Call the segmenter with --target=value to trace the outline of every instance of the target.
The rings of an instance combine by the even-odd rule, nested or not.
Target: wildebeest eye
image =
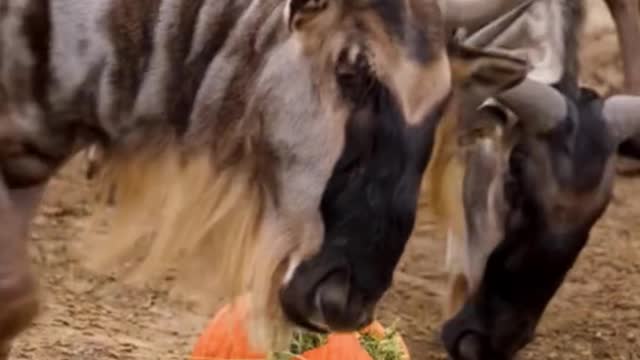
[[[354,46],[343,50],[340,54],[336,66],[336,75],[339,86],[343,96],[352,101],[357,102],[364,96],[371,85],[373,76],[369,60],[367,54],[359,47]]]

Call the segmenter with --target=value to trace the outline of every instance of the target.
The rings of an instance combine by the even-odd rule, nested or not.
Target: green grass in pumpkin
[[[317,334],[309,332],[296,332],[294,336],[288,351],[286,352],[274,352],[269,355],[269,360],[294,360],[296,355],[300,355],[307,351],[314,349],[326,344],[327,340],[327,335]]]
[[[371,356],[375,360],[397,360],[402,359],[403,353],[401,348],[396,340],[398,333],[394,325],[386,329],[384,337],[379,340],[367,334],[363,334],[360,338],[361,345]]]
[[[380,340],[369,335],[365,334],[360,337],[360,344],[371,356],[373,360],[398,360],[402,359],[403,353],[395,338],[398,334],[395,325],[386,329],[384,337]],[[327,336],[313,333],[304,332],[302,333],[296,333],[291,344],[288,352],[276,352],[269,355],[269,360],[292,360],[305,352],[324,345],[327,341]]]

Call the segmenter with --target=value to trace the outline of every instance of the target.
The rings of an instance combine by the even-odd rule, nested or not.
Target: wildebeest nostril
[[[457,345],[457,359],[462,360],[483,360],[483,356],[482,341],[481,337],[475,333],[469,332],[461,337]]]
[[[505,352],[503,348],[499,351],[492,346],[489,338],[480,333],[473,331],[466,331],[459,337],[454,349],[453,359],[458,360],[504,360],[513,359],[509,352]]]
[[[370,325],[374,320],[373,312],[371,311],[365,311],[361,313],[359,324],[359,328],[364,328]]]
[[[350,275],[348,271],[337,271],[332,273],[321,282],[317,288],[315,296],[315,305],[322,314],[326,321],[330,321],[330,319],[338,319],[343,318],[349,304],[350,282]]]

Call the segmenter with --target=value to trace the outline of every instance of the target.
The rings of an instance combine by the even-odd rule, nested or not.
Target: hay
[[[402,360],[406,359],[406,355],[403,350],[398,341],[399,334],[394,325],[386,329],[384,334],[381,338],[368,334],[359,334],[359,340],[360,344],[365,351],[370,355],[373,360]],[[326,344],[328,340],[328,336],[309,332],[297,332],[293,338],[288,351],[284,352],[269,353],[268,360],[297,360],[301,359],[300,355]]]
[[[393,326],[386,329],[383,338],[379,339],[368,334],[363,334],[360,338],[360,342],[362,346],[371,356],[373,360],[402,360],[406,358],[406,354],[403,353],[403,350],[398,342],[398,337],[400,336],[395,326]]]

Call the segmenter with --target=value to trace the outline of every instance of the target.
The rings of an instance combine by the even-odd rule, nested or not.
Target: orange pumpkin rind
[[[380,322],[376,320],[368,326],[359,332],[358,337],[362,334],[367,334],[379,340],[385,339],[386,334],[386,330]],[[410,360],[410,354],[407,346],[400,334],[395,334],[394,339],[400,351],[403,355],[399,360]]]
[[[191,356],[191,360],[268,360],[267,355],[250,349],[248,335],[243,326],[247,314],[247,310],[243,302],[226,305],[217,312],[195,344]],[[379,321],[375,321],[357,333],[329,334],[326,344],[305,352],[301,355],[292,355],[291,360],[374,360],[361,345],[360,338],[363,334],[367,334],[380,341],[386,337],[385,329]],[[397,360],[410,360],[409,351],[403,339],[399,334],[395,334],[394,339],[403,355]]]

